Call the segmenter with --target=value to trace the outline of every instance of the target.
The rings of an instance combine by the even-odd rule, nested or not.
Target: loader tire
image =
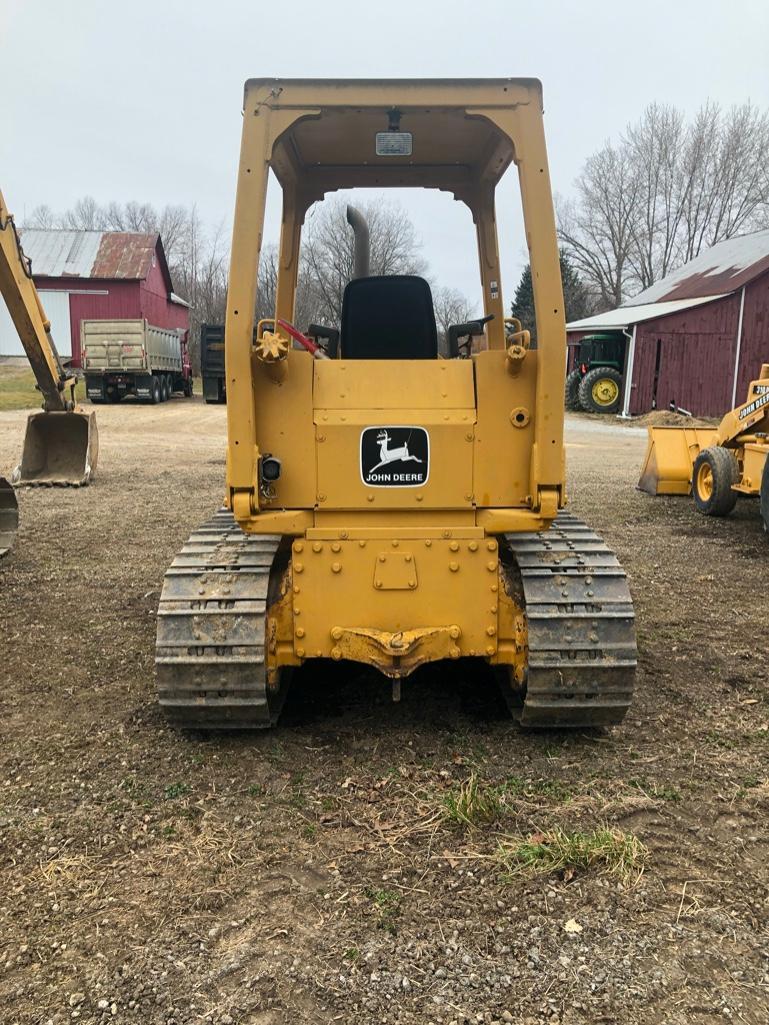
[[[580,370],[577,368],[569,373],[566,378],[565,385],[565,409],[569,411],[580,411],[582,408],[579,398],[579,387],[582,377]]]
[[[762,476],[760,495],[760,509],[764,530],[769,533],[769,455],[765,461]]]
[[[721,446],[712,446],[700,452],[694,463],[692,475],[692,493],[697,510],[705,516],[726,516],[734,509],[738,496],[731,486],[738,482],[740,476],[738,462],[732,451]]]
[[[590,412],[611,414],[619,411],[622,391],[622,374],[612,367],[600,367],[589,371],[581,380],[578,391],[579,401],[583,409]]]

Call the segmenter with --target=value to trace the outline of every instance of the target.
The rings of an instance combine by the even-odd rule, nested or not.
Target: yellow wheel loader
[[[594,532],[565,511],[562,378],[566,355],[563,299],[543,126],[541,85],[535,80],[326,81],[261,79],[246,84],[225,335],[228,437],[226,507],[192,535],[165,576],[158,613],[156,662],[159,702],[173,725],[204,728],[267,727],[277,720],[291,670],[312,660],[354,660],[391,677],[396,700],[403,680],[427,662],[468,658],[494,667],[522,723],[534,727],[583,727],[619,723],[630,704],[636,666],[634,613],[625,575],[615,556]],[[448,358],[440,358],[432,299],[428,283],[417,276],[369,277],[364,268],[345,288],[340,325],[308,328],[309,339],[293,323],[301,229],[308,206],[335,189],[406,187],[442,189],[468,206],[475,223],[485,313],[478,321],[449,328]],[[528,332],[504,314],[495,213],[495,187],[513,162],[518,170],[534,289],[538,347],[531,349]],[[275,320],[255,326],[256,284],[269,170],[282,187],[283,205]],[[468,342],[485,332],[485,345]]]
[[[726,516],[733,510],[740,495],[758,498],[764,529],[769,531],[769,364],[763,364],[758,379],[750,383],[746,401],[725,415],[718,427],[650,427],[648,444],[638,488],[652,495],[692,495],[698,512],[710,516]]]
[[[12,474],[13,485],[87,485],[96,470],[98,454],[98,438],[95,415],[76,408],[74,392],[76,379],[64,370],[50,332],[50,326],[32,278],[30,262],[24,255],[13,217],[9,212],[0,192],[0,290],[28,358],[42,396],[43,412],[32,414],[28,419],[21,461]],[[4,546],[3,536],[11,541],[18,523],[16,499],[7,482],[0,478],[0,552]]]

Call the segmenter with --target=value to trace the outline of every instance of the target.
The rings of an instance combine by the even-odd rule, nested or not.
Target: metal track
[[[506,542],[514,560],[513,571],[519,573],[528,624],[528,667],[521,725],[536,727],[587,727],[617,724],[623,719],[632,699],[637,658],[634,612],[626,576],[615,555],[595,532],[569,513],[561,512],[548,532],[507,534]]]
[[[169,721],[175,726],[207,729],[266,728],[276,723],[286,690],[270,691],[267,687],[264,655],[266,608],[270,571],[281,537],[243,534],[228,510],[221,510],[207,523],[193,533],[165,575],[157,618],[156,672],[159,701]]]

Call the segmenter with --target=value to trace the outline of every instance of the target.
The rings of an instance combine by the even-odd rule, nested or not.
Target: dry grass
[[[16,367],[0,366],[0,410],[29,409],[40,409],[42,405],[41,393],[37,390],[34,375],[30,369]],[[85,398],[85,388],[84,383],[81,379],[76,388],[76,397],[79,402],[83,402]]]
[[[502,805],[499,791],[495,788],[478,782],[477,776],[474,772],[460,786],[443,796],[443,812],[445,820],[470,829],[492,824],[498,820],[502,812]]]
[[[602,827],[588,832],[566,831],[558,827],[551,831],[505,842],[498,848],[497,859],[509,874],[547,875],[557,872],[597,869],[618,876],[626,883],[635,883],[642,876],[647,856],[647,849],[637,838],[616,828]]]
[[[47,884],[62,883],[70,883],[81,874],[82,870],[87,863],[87,858],[83,855],[62,855],[40,864],[39,869]]]

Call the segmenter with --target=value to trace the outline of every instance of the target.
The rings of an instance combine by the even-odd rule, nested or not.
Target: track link
[[[216,729],[253,729],[270,727],[278,718],[286,689],[271,690],[266,686],[265,647],[266,608],[270,571],[281,537],[243,533],[228,510],[221,510],[207,523],[193,533],[165,575],[157,618],[156,672],[159,702],[170,723],[178,727]]]
[[[590,727],[617,724],[623,719],[632,699],[637,659],[634,612],[626,576],[615,555],[598,535],[570,513],[560,512],[551,528],[545,532],[508,534],[505,541],[513,559],[513,572],[519,574],[528,625],[528,666],[521,724],[532,727]]]

